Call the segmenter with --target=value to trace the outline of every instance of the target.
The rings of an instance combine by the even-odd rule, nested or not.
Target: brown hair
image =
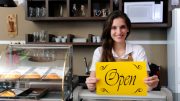
[[[113,21],[116,18],[120,18],[124,19],[125,22],[128,28],[129,32],[127,34],[126,39],[129,36],[131,27],[131,22],[127,15],[124,13],[118,10],[117,11],[113,11],[107,18],[104,24],[103,28],[102,37],[101,35],[102,42],[102,46],[103,50],[101,51],[103,51],[101,57],[101,61],[104,62],[108,62],[115,61],[115,60],[112,54],[112,50],[114,42],[114,41],[111,37],[111,29]]]

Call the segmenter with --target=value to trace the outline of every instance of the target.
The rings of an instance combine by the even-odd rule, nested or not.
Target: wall
[[[70,33],[77,35],[79,37],[87,37],[88,34],[91,33],[99,35],[101,34],[103,24],[101,21],[91,22],[86,21],[80,22],[76,21],[70,22],[53,21],[47,22],[38,22],[26,21],[25,19],[25,15],[24,8],[25,7],[21,6],[20,7],[12,8],[4,8],[0,7],[0,40],[24,40],[25,36],[25,34],[34,32],[35,31],[47,30],[49,33],[63,35]],[[157,64],[161,66],[161,84],[163,85],[167,85],[167,58],[166,53],[167,55],[166,48],[166,44],[159,44],[151,45],[145,44],[143,45],[147,53],[147,55],[149,59],[149,61]],[[84,75],[85,70],[84,68],[83,57],[87,57],[87,59],[90,63],[94,49],[98,46],[77,46],[75,47],[74,48],[74,61],[73,66],[74,74],[77,75]],[[166,29],[154,29],[148,28],[150,29],[133,29],[131,34],[128,39],[129,40],[145,40],[152,41],[161,40],[166,41],[166,37],[167,33],[166,34]],[[18,31],[18,35],[16,37],[12,38],[8,36],[7,29],[7,15],[10,14],[15,14],[13,13],[17,14]]]

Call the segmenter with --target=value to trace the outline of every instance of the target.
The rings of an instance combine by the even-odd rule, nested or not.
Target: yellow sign
[[[96,92],[97,94],[114,95],[129,95],[146,96],[147,94],[147,86],[144,82],[144,79],[147,77],[146,64],[145,62],[97,62],[96,65],[96,77],[100,79],[99,80],[96,85]]]

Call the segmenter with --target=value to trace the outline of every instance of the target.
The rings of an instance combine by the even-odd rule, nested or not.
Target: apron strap
[[[128,59],[119,59],[115,58],[115,59],[117,62],[120,61],[118,62],[123,61],[133,61],[133,58],[131,53],[128,54]]]

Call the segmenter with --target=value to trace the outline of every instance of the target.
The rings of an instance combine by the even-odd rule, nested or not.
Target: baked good
[[[15,97],[16,95],[13,91],[9,90],[6,90],[0,93],[1,98],[2,97]]]
[[[40,79],[42,77],[36,72],[32,72],[27,74],[22,78],[27,79]]]
[[[0,78],[3,79],[19,79],[21,76],[22,75],[18,72],[12,72],[12,73],[0,75],[2,76]]]
[[[0,74],[0,79],[2,79],[2,74]]]
[[[48,73],[44,79],[59,79],[63,78],[59,76],[55,73],[49,73],[49,75]]]

